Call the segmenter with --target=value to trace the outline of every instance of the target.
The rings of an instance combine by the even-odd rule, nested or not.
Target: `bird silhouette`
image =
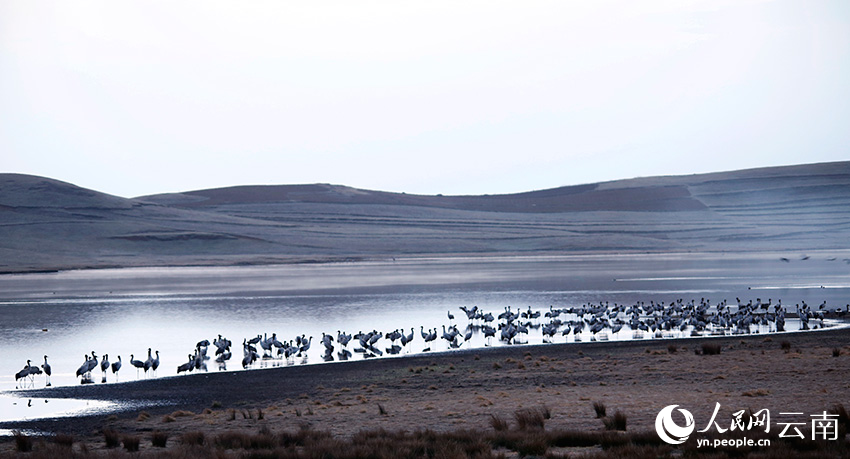
[[[16,384],[20,379],[24,379],[26,382],[26,378],[28,378],[30,374],[30,360],[27,360],[27,362],[23,369],[16,373],[15,376]],[[22,387],[24,386],[20,386],[18,387]]]
[[[114,362],[113,362],[111,366],[113,374],[115,374],[116,378],[116,383],[118,380],[118,376],[117,374],[120,369],[122,365],[122,363],[120,355],[118,357],[118,361]]]
[[[134,354],[130,354],[130,361],[131,365],[135,367],[137,370],[137,380],[139,376],[139,370],[144,369],[145,369],[145,362],[138,360],[134,358]]]
[[[156,357],[152,360],[151,365],[151,367],[154,377],[156,376],[156,372],[160,363],[159,351],[157,350],[155,353]]]
[[[51,386],[50,377],[52,373],[51,368],[47,360],[48,360],[48,356],[46,354],[44,357],[44,364],[42,365],[42,369],[45,375],[46,381],[46,387],[50,387]]]
[[[108,370],[110,366],[110,362],[108,360],[108,354],[104,354],[102,358],[100,363],[100,367],[102,371],[102,383],[106,383],[107,381],[106,377],[107,371]]]

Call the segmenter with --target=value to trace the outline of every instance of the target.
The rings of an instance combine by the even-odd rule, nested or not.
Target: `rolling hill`
[[[364,190],[329,184],[231,187],[124,199],[48,178],[16,174],[0,174],[0,269],[3,273],[93,267],[195,265],[298,262],[427,255],[560,254],[570,253],[692,251],[799,251],[847,249],[850,238],[850,161],[694,175],[640,178],[503,195],[459,196],[431,196]]]

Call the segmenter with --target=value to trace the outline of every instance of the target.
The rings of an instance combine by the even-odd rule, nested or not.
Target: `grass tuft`
[[[701,345],[702,355],[719,355],[721,352],[721,345],[713,343],[705,343]]]
[[[151,438],[152,446],[156,447],[165,448],[167,444],[168,437],[168,433],[160,431],[154,431]]]
[[[74,438],[72,435],[64,434],[58,434],[54,436],[54,443],[60,446],[68,448],[72,447],[74,442]]]
[[[122,442],[124,447],[126,451],[131,452],[135,452],[139,451],[140,441],[140,437],[133,435],[124,435],[122,438]]]
[[[103,430],[106,448],[115,448],[120,446],[120,436],[115,430],[107,429]]]
[[[611,431],[626,431],[627,419],[625,414],[619,410],[617,410],[612,417],[606,417],[602,418],[605,429]]]
[[[500,432],[507,431],[509,428],[508,422],[504,418],[495,416],[496,415],[491,414],[490,424],[496,432]]]
[[[606,406],[603,402],[599,401],[595,401],[592,405],[596,415],[596,418],[604,418],[606,415]]]
[[[204,444],[205,440],[205,436],[203,432],[199,431],[184,432],[180,437],[180,443],[184,445],[196,445],[200,446]]]
[[[551,417],[548,407],[537,407],[535,408],[526,408],[515,411],[514,416],[519,430],[526,430],[543,429],[545,424],[545,420]]]
[[[16,451],[21,452],[28,452],[32,451],[33,445],[33,441],[31,437],[19,431],[14,431],[13,434],[15,441]]]

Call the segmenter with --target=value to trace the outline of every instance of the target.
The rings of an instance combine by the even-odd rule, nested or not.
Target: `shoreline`
[[[523,349],[536,348],[545,349],[551,346],[568,346],[607,345],[646,344],[654,342],[689,342],[705,340],[717,340],[743,338],[747,337],[780,338],[801,334],[818,333],[828,333],[843,329],[850,329],[850,319],[840,318],[829,312],[825,318],[828,324],[822,327],[808,330],[775,331],[767,333],[731,334],[704,334],[699,336],[635,338],[614,340],[606,339],[567,342],[502,344],[477,348],[446,349],[434,351],[392,355],[344,361],[335,360],[328,362],[317,361],[303,364],[298,363],[246,369],[221,370],[171,375],[147,379],[122,381],[105,384],[84,385],[80,384],[45,387],[34,389],[21,389],[0,391],[1,394],[22,399],[33,398],[58,399],[82,399],[72,393],[87,387],[110,387],[106,392],[117,392],[123,386],[140,383],[150,383],[154,384],[158,381],[166,381],[173,378],[190,378],[210,375],[264,371],[294,371],[298,368],[331,365],[367,364],[379,360],[458,356],[483,352],[489,352],[502,348],[516,348]],[[85,397],[92,400],[125,403],[111,396],[100,394],[96,397]],[[261,362],[281,362],[280,358],[261,360]],[[788,313],[786,317],[797,318],[796,313]],[[45,418],[35,421],[58,419],[60,418]],[[0,428],[5,423],[0,420]],[[89,415],[74,416],[72,417],[85,417]]]
[[[614,398],[632,405],[628,412],[631,424],[651,430],[654,411],[672,403],[698,405],[704,412],[730,397],[773,404],[790,400],[803,389],[791,387],[800,377],[787,378],[782,374],[801,370],[772,368],[780,363],[794,366],[812,359],[836,366],[816,365],[805,378],[813,387],[806,388],[805,406],[787,406],[796,410],[828,408],[831,404],[846,403],[850,387],[843,377],[850,369],[850,327],[820,330],[817,334],[794,332],[782,334],[623,341],[521,345],[414,355],[387,359],[359,360],[333,366],[324,364],[271,368],[260,371],[233,371],[195,374],[106,385],[72,386],[24,391],[19,396],[119,401],[131,404],[155,401],[168,404],[130,408],[116,413],[0,423],[0,428],[91,436],[109,427],[120,430],[147,429],[137,415],[140,410],[147,412],[155,424],[176,412],[192,412],[192,419],[233,410],[280,410],[279,416],[295,421],[308,409],[344,411],[347,407],[362,405],[370,414],[378,403],[388,406],[410,405],[415,412],[456,413],[451,407],[470,403],[467,397],[457,394],[469,391],[472,403],[465,412],[483,427],[496,404],[492,399],[495,394],[519,394],[505,397],[508,407],[543,404],[558,412],[552,400],[560,400],[562,393],[573,392],[587,411],[601,391],[616,394]],[[335,416],[314,416],[309,420],[317,427],[344,434],[351,419],[338,412]],[[376,426],[414,429],[447,427],[422,417],[417,422],[384,424],[377,418]],[[718,356],[701,356],[693,352],[706,342],[719,343],[724,351]],[[673,360],[682,361],[680,373],[656,366]],[[354,404],[323,402],[345,396],[359,396]],[[725,394],[717,400],[706,400],[703,385],[717,386],[707,393]],[[587,428],[587,423],[564,418],[562,423],[571,428]],[[643,396],[667,401],[634,404]],[[780,350],[780,342],[789,342],[794,352]],[[842,349],[840,357],[831,358],[827,350]],[[712,362],[713,368],[699,368],[704,362]],[[763,394],[751,399],[748,391]],[[358,417],[360,409],[346,415]],[[735,376],[728,370],[744,370]],[[674,400],[676,394],[689,400]],[[684,388],[695,390],[687,396]],[[753,378],[754,373],[768,377]],[[672,346],[680,351],[669,353]]]
[[[422,253],[397,256],[390,254],[324,256],[316,257],[283,257],[270,259],[261,257],[239,256],[232,260],[212,259],[203,259],[181,263],[161,262],[142,262],[138,264],[73,265],[45,266],[36,268],[0,271],[0,276],[7,276],[33,274],[51,274],[75,271],[93,271],[117,269],[176,268],[221,268],[307,265],[318,265],[338,263],[378,262],[434,259],[438,260],[459,259],[482,260],[495,259],[550,258],[594,257],[612,257],[616,256],[633,257],[650,257],[668,255],[707,255],[749,258],[755,255],[773,255],[778,256],[791,254],[796,257],[798,253],[816,254],[827,253],[833,255],[837,253],[850,253],[847,248],[820,248],[809,250],[787,249],[768,249],[739,250],[732,252],[723,249],[635,250],[624,251],[618,250],[593,250],[525,252],[477,252]]]

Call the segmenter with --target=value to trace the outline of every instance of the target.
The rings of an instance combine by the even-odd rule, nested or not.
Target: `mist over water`
[[[444,325],[456,324],[463,334],[469,322],[459,306],[477,307],[496,316],[508,308],[541,311],[602,303],[626,305],[708,299],[713,306],[725,300],[731,305],[761,299],[781,302],[791,312],[804,301],[814,309],[825,301],[830,310],[850,304],[850,268],[826,255],[792,263],[779,262],[779,255],[676,254],[666,255],[413,259],[348,263],[246,267],[120,269],[0,276],[0,390],[16,391],[14,375],[28,360],[39,366],[48,354],[54,387],[80,384],[74,373],[91,351],[114,362],[119,354],[123,362],[118,381],[137,380],[137,371],[129,363],[131,353],[136,359],[145,360],[148,348],[159,351],[161,362],[157,377],[173,376],[201,339],[212,341],[220,334],[233,342],[233,358],[227,363],[227,370],[241,369],[242,340],[274,332],[283,343],[299,336],[314,337],[306,358],[262,360],[252,367],[323,363],[322,332],[331,334],[336,341],[338,329],[351,334],[375,330],[385,333],[398,329],[407,334],[414,330],[414,340],[401,354],[420,352],[426,347],[419,330],[437,328],[438,338],[428,346],[433,351],[447,351],[449,343],[439,338]],[[626,327],[618,333],[594,337],[586,328],[580,339],[633,340],[633,333]],[[478,329],[470,342],[460,348],[504,345],[496,339],[486,340]],[[531,330],[524,342],[542,343],[540,328]],[[213,346],[209,347],[208,371],[218,371]],[[554,343],[575,342],[574,334],[566,337],[556,334]],[[45,375],[37,375],[30,386],[44,388]],[[797,330],[800,322],[788,319],[787,330]],[[95,384],[101,384],[100,369],[91,373]],[[384,338],[375,346],[382,351],[391,344]],[[347,348],[352,352],[358,343],[353,339]],[[117,378],[109,371],[108,384]],[[364,356],[353,352],[352,361]],[[334,358],[341,347],[335,342]],[[642,334],[642,339],[653,339],[651,334]],[[538,324],[549,321],[541,315]],[[688,336],[674,333],[664,337]]]

